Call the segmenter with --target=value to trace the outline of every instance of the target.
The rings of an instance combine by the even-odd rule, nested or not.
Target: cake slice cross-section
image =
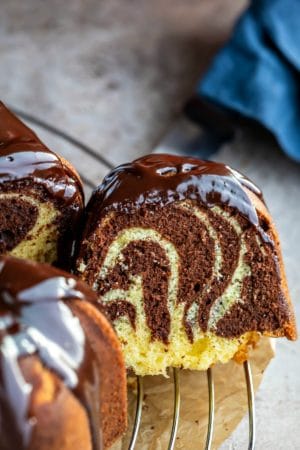
[[[77,262],[77,272],[98,294],[100,302],[113,324],[123,347],[127,366],[140,375],[166,373],[168,366],[203,370],[218,362],[224,363],[233,358],[241,361],[247,357],[247,349],[262,335],[276,337],[285,336],[292,340],[296,338],[294,316],[287,287],[277,233],[260,191],[250,180],[224,164],[185,157],[166,155],[149,155],[114,169],[94,192],[87,206],[84,229]]]
[[[84,203],[82,183],[75,169],[65,160],[47,148],[34,133],[0,102],[0,253],[41,262],[54,263],[65,268],[70,267],[70,261]]]

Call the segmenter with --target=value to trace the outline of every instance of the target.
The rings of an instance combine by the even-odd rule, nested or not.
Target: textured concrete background
[[[0,4],[0,90],[2,99],[7,103],[34,115],[70,133],[103,154],[114,164],[150,151],[170,124],[184,102],[193,91],[196,80],[204,70],[214,52],[229,34],[234,19],[246,2],[235,0],[144,0],[73,0],[68,2],[33,0],[22,1],[2,0]],[[244,171],[262,187],[280,233],[292,297],[300,320],[299,296],[300,220],[300,167],[284,157],[275,144],[264,134],[245,129],[235,142],[221,151],[217,158]],[[278,354],[269,367],[256,399],[258,436],[256,449],[300,449],[299,421],[300,417],[300,343],[293,344],[283,340],[278,343]],[[46,132],[36,128],[47,143],[73,161],[79,169],[94,182],[99,182],[107,169]],[[222,450],[247,448],[247,421],[245,420],[231,438],[222,446]]]

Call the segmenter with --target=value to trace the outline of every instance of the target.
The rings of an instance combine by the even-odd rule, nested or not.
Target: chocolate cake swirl
[[[83,195],[82,184],[76,171],[65,161],[46,147],[33,132],[6,108],[4,104],[0,102],[0,243],[1,253],[7,253],[43,262],[56,262],[62,266],[68,266],[77,229],[83,206]],[[23,226],[19,222],[21,216],[27,216]]]
[[[98,292],[101,303],[111,318],[125,350],[128,365],[140,374],[164,372],[168,364],[193,368],[206,368],[214,362],[230,357],[257,333],[295,339],[295,326],[285,282],[277,236],[259,189],[248,179],[229,167],[219,163],[167,155],[150,155],[119,167],[112,171],[94,193],[87,207],[86,220],[77,266],[79,274]],[[150,369],[143,354],[148,346],[154,353],[165,352],[160,368]],[[201,347],[205,356],[201,356]]]
[[[39,265],[12,258],[2,257],[0,261],[0,447],[4,450],[31,450],[48,448],[49,441],[54,443],[51,449],[59,448],[63,450],[74,448],[74,443],[87,449],[98,450],[105,448],[123,431],[126,424],[125,372],[116,339],[99,311],[95,308],[96,295],[81,282],[70,275],[46,265]],[[89,424],[86,430],[76,429],[79,416],[74,421],[71,439],[60,435],[51,420],[51,407],[61,395],[62,387],[70,392],[64,396],[68,405],[68,396],[77,399],[77,414],[81,414],[83,422]],[[47,395],[41,387],[53,384],[55,392],[51,403],[48,398],[39,410],[40,398]],[[103,326],[96,333],[90,332],[90,327],[99,326],[99,315]],[[44,415],[48,416],[48,430],[43,430]],[[36,361],[40,362],[44,368],[39,370],[35,367]],[[89,316],[91,311],[98,320],[94,322]],[[105,364],[114,356],[115,360],[105,368]],[[49,391],[49,386],[44,388],[45,392]],[[103,412],[107,417],[102,417]]]

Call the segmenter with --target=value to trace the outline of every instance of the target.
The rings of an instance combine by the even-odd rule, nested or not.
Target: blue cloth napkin
[[[197,90],[199,94],[220,105],[257,121],[273,133],[283,150],[293,159],[300,163],[300,0],[253,0],[250,6],[242,16],[236,26],[231,38],[225,47],[217,54],[204,78],[200,81]]]

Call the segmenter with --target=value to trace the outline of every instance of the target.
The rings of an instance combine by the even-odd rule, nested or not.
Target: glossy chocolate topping
[[[74,171],[62,163],[58,156],[47,148],[39,139],[33,131],[31,130],[6,108],[4,104],[0,102],[0,183],[18,180],[32,179],[43,186],[52,197],[58,200],[64,200],[65,203],[71,204],[78,194],[82,195],[82,185],[80,180]]]
[[[19,359],[28,355],[37,355],[45,367],[56,373],[73,392],[86,409],[91,425],[91,433],[94,450],[102,448],[99,426],[99,412],[97,406],[99,387],[99,369],[97,365],[97,359],[78,319],[72,312],[72,301],[86,299],[95,302],[95,295],[79,281],[70,275],[54,268],[8,257],[1,257],[0,263],[0,448],[24,450],[28,448],[34,425],[34,417],[29,417],[29,409],[32,386],[24,380],[19,364]]]
[[[245,187],[253,192],[262,199],[262,193],[251,181],[238,172],[223,164],[209,161],[203,161],[198,159],[164,154],[153,154],[141,158],[130,163],[119,166],[106,176],[103,182],[96,191],[95,199],[102,210],[108,208],[128,210],[133,203],[137,208],[143,204],[164,205],[177,201],[188,199],[196,199],[208,206],[219,204],[224,204],[236,209],[254,225],[258,226],[258,217],[250,199],[244,189]],[[93,202],[90,208],[92,214]]]

